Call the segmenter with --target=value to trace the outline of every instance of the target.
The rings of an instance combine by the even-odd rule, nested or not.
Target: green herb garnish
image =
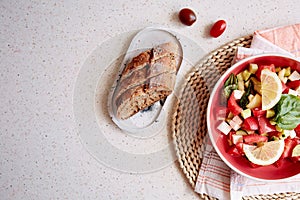
[[[287,130],[291,130],[297,127],[298,124],[300,124],[300,98],[290,94],[283,94],[280,100],[276,105],[274,109],[275,111],[275,117],[274,119],[279,127],[282,129]]]
[[[233,90],[236,90],[238,87],[238,80],[236,76],[235,74],[234,76],[233,72],[225,82],[224,85],[224,93],[226,98],[229,98]]]

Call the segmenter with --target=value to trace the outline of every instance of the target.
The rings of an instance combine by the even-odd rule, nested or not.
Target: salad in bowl
[[[207,116],[208,132],[213,145],[217,152],[227,165],[239,173],[248,177],[261,180],[279,180],[293,176],[300,173],[300,62],[293,58],[281,55],[271,54],[264,54],[247,58],[235,64],[225,72],[215,86],[211,94],[208,105]]]

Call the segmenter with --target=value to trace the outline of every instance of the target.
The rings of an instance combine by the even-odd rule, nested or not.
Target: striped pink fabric
[[[269,194],[285,192],[300,192],[300,174],[290,179],[283,182],[266,183],[250,179],[234,172],[222,161],[214,149],[209,138],[207,138],[207,141],[203,159],[198,176],[195,188],[195,191],[201,194],[206,194],[221,200],[236,199],[240,199],[244,196],[248,196],[262,194]],[[300,59],[300,24],[293,25],[260,31],[256,31],[252,41],[251,48],[238,47],[233,63],[250,56],[267,52],[285,53]],[[288,42],[283,36],[287,34],[289,37]],[[287,41],[290,45],[285,44]]]
[[[288,180],[280,182],[263,182],[250,179],[235,172],[230,169],[220,158],[214,149],[211,143],[209,138],[207,138],[208,142],[207,142],[201,167],[198,176],[195,188],[196,193],[204,194],[223,200],[236,199],[240,199],[244,196],[248,196],[262,194],[268,194],[290,192],[300,192],[300,174]]]

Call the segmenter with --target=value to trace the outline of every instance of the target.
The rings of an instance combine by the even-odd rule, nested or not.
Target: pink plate
[[[237,74],[244,69],[248,67],[249,63],[264,64],[273,64],[276,66],[290,66],[294,71],[296,68],[299,73],[300,71],[300,62],[293,58],[281,55],[275,54],[262,54],[264,55],[253,56],[240,61],[227,70],[218,81],[215,86],[210,96],[207,111],[207,120],[208,132],[213,145],[219,155],[222,159],[230,168],[239,173],[253,179],[268,181],[272,181],[279,180],[291,177],[300,173],[300,162],[294,163],[288,160],[284,160],[284,162],[281,167],[277,167],[273,165],[259,167],[255,168],[251,167],[248,160],[244,157],[234,157],[225,152],[229,147],[226,136],[219,131],[216,127],[219,125],[220,121],[217,120],[216,112],[215,111],[220,108],[220,100],[219,96],[225,81],[231,73]]]

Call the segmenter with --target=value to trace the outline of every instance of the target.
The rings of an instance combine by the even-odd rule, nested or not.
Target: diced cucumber
[[[242,72],[243,80],[246,81],[250,78],[251,74],[247,69]]]
[[[275,111],[272,109],[270,109],[266,111],[266,117],[269,118],[273,117],[275,115]]]
[[[249,63],[249,71],[251,74],[255,74],[258,69],[258,65],[256,64],[251,63],[250,65]]]
[[[255,96],[253,98],[246,107],[250,109],[257,108],[255,107],[260,107],[262,103],[262,98],[259,94],[255,94]]]
[[[280,80],[284,83],[288,82],[287,81],[287,77],[285,77],[286,68],[283,68],[282,70],[278,72],[278,76]]]
[[[249,134],[245,131],[240,129],[241,130],[236,131],[236,134],[239,135],[245,135]]]
[[[242,73],[240,73],[237,75],[238,85],[238,90],[243,91],[244,91],[244,82],[243,78]]]
[[[282,129],[277,125],[275,126],[276,130],[276,131],[281,132],[284,130]]]
[[[243,76],[241,71],[240,73],[236,75],[237,79],[239,80],[243,80]]]
[[[251,116],[251,111],[248,107],[248,109],[246,109],[241,112],[241,116],[245,119]]]
[[[250,94],[248,97],[249,103],[254,97],[254,95]]]
[[[284,76],[287,77],[291,75],[291,69],[292,68],[288,67],[284,69],[286,69]]]
[[[238,90],[243,91],[245,90],[244,83],[244,81],[242,80],[238,80]]]
[[[277,74],[280,70],[281,72],[281,67],[277,67],[276,66],[275,71]]]
[[[261,93],[261,82],[257,79],[255,77],[251,77],[250,81],[251,80],[253,84],[253,89],[258,93],[261,95],[262,91]]]
[[[249,86],[250,80],[244,82],[244,86],[248,88]]]
[[[235,115],[231,112],[229,112],[227,117],[228,119],[232,119],[234,116]]]
[[[253,130],[247,130],[247,134],[255,134],[255,131]]]

